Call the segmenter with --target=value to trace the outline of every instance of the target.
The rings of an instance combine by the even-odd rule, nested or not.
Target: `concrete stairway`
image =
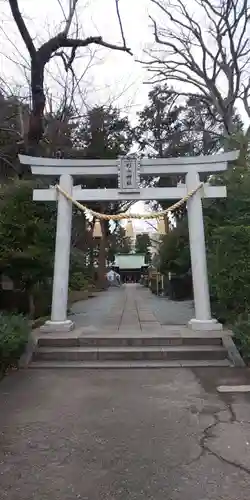
[[[30,367],[35,368],[63,367],[102,368],[153,368],[183,366],[230,366],[230,362],[227,357],[227,351],[223,344],[221,334],[195,335],[191,332],[183,336],[172,335],[151,335],[140,332],[135,333],[127,332],[103,333],[83,335],[72,334],[44,335],[38,337],[36,347]]]

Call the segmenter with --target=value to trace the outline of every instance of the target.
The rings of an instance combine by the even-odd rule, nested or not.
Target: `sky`
[[[143,50],[153,45],[153,30],[149,15],[151,14],[159,26],[175,30],[175,26],[168,22],[166,16],[162,17],[160,9],[155,7],[150,0],[119,0],[120,10],[126,42],[133,52],[133,57],[121,52],[108,50],[104,48],[98,49],[93,59],[94,46],[78,50],[75,62],[76,73],[79,77],[85,71],[80,87],[78,103],[82,100],[86,106],[98,104],[112,103],[129,115],[133,122],[136,118],[136,113],[145,105],[150,86],[143,82],[149,82],[149,74],[137,60],[145,57]],[[20,92],[24,93],[29,75],[27,51],[12,19],[8,0],[0,0],[0,75],[6,83],[18,84],[22,87]],[[29,30],[33,37],[35,45],[38,46],[63,28],[64,24],[63,8],[67,13],[69,0],[19,0],[19,5]],[[115,0],[78,0],[78,19],[81,38],[91,35],[101,35],[105,41],[118,44],[121,40],[121,36],[115,8]],[[65,72],[60,58],[55,58],[47,67],[45,83],[49,94],[56,100],[62,92],[62,84],[65,80]],[[195,19],[204,26],[204,38],[208,37],[209,27],[204,17],[204,13],[194,0],[184,0],[190,11],[194,13]],[[200,51],[198,45],[194,50],[195,60],[200,61]],[[221,79],[221,87],[223,91],[224,83]],[[72,23],[73,30],[76,23]],[[185,91],[189,86],[185,84]]]
[[[136,116],[136,112],[146,104],[149,86],[142,83],[148,79],[146,71],[136,59],[141,59],[143,55],[143,50],[153,39],[149,21],[150,0],[120,0],[120,9],[127,45],[132,48],[133,56],[120,52],[110,51],[106,49],[98,50],[92,63],[92,67],[87,71],[82,83],[81,89],[87,104],[112,102],[130,115],[133,121]],[[2,34],[0,38],[0,69],[6,80],[16,83],[25,82],[28,71],[17,63],[22,63],[28,67],[27,52],[11,18],[8,2],[0,1],[0,9],[3,13]],[[121,37],[117,20],[114,0],[78,0],[78,17],[83,37],[91,35],[101,35],[105,41],[113,43],[121,43]],[[19,0],[19,4],[29,28],[37,45],[51,35],[58,32],[59,27],[63,25],[63,15],[58,0]],[[81,74],[89,63],[91,55],[89,50],[81,49],[78,53],[79,58],[75,64],[77,75]],[[55,99],[61,89],[55,81],[47,73],[46,82]],[[59,77],[64,72],[59,59],[49,65],[48,71]],[[67,9],[68,0],[61,0],[61,4]]]

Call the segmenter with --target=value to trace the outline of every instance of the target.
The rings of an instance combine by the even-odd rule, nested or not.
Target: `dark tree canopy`
[[[145,256],[145,262],[148,263],[151,261],[151,254],[150,250],[151,244],[150,238],[148,233],[142,233],[136,235],[135,248],[135,252],[138,254],[144,254]]]

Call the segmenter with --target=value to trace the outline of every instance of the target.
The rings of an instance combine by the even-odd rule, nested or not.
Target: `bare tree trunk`
[[[44,69],[45,65],[43,61],[36,55],[34,59],[31,62],[31,78],[32,100],[32,108],[30,116],[28,136],[28,144],[31,150],[34,148],[36,149],[41,139],[42,139],[44,130],[43,121],[45,104],[46,100],[43,88],[44,86]]]
[[[30,319],[34,319],[35,317],[35,304],[34,295],[32,290],[29,290],[28,294],[29,306],[29,315]]]
[[[169,232],[169,220],[167,214],[166,214],[164,218],[165,232],[167,235]]]

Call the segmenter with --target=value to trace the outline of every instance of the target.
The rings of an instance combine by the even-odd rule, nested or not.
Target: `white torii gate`
[[[228,162],[235,160],[238,156],[238,152],[234,151],[217,155],[163,159],[146,159],[124,158],[117,160],[80,160],[31,157],[19,154],[20,163],[30,165],[33,174],[60,178],[59,184],[62,189],[72,196],[73,200],[88,202],[88,201],[153,200],[181,199],[200,185],[199,173],[208,173],[213,174],[227,169]],[[223,326],[211,317],[211,312],[208,279],[202,205],[202,198],[215,198],[226,197],[226,186],[212,186],[206,183],[187,201],[189,235],[195,310],[195,316],[188,324],[194,330],[221,330]],[[35,189],[33,193],[33,201],[57,201],[57,225],[55,251],[51,319],[42,326],[43,331],[71,331],[74,327],[74,323],[67,318],[68,289],[72,212],[72,203],[53,187],[46,189]],[[73,187],[73,178],[78,176],[85,177],[118,177],[118,189],[83,189],[79,186]],[[169,174],[185,174],[186,182],[176,187],[155,187],[143,188],[139,187],[140,177],[151,176],[169,176]]]

